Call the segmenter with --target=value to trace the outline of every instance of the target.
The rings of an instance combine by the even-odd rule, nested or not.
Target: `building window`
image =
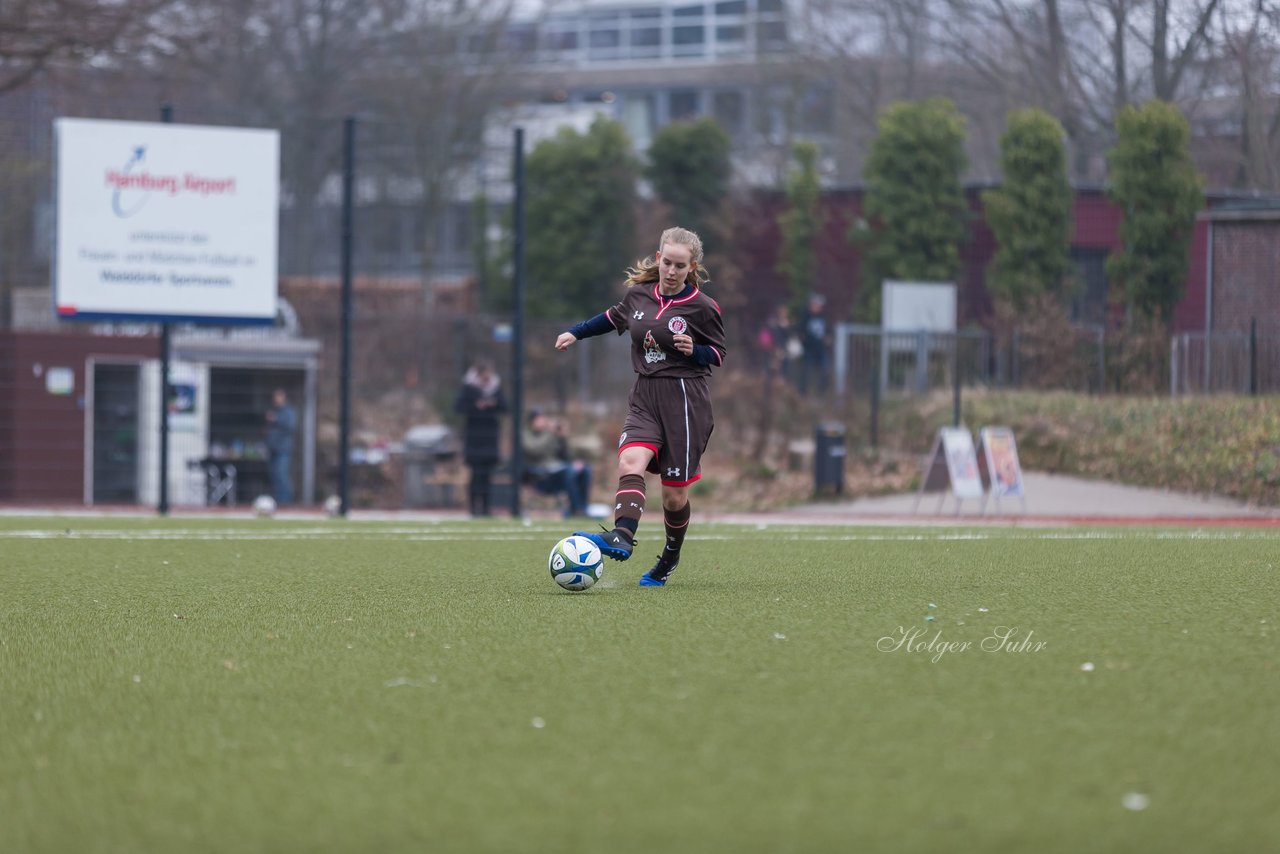
[[[505,34],[505,45],[506,49],[518,52],[531,52],[536,48],[537,34],[535,27],[531,24],[513,24]]]
[[[799,98],[797,119],[798,129],[805,133],[830,133],[834,124],[834,106],[832,90],[826,87],[811,87],[803,92]]]
[[[712,113],[715,119],[728,134],[732,137],[739,135],[745,124],[745,99],[740,91],[716,91],[712,97]]]
[[[1069,251],[1069,257],[1076,279],[1081,285],[1073,296],[1071,310],[1072,320],[1079,322],[1100,322],[1105,319],[1107,308],[1108,282],[1105,267],[1108,250],[1104,248],[1072,246]]]
[[[656,113],[654,96],[649,94],[629,94],[624,97],[621,112],[621,120],[637,149],[647,149],[656,129]]]
[[[746,37],[746,26],[738,25],[716,27],[716,41],[721,44],[728,43],[732,44],[736,43],[739,44],[744,42]]]
[[[727,2],[717,2],[715,6],[715,11],[717,15],[742,15],[746,13],[746,4],[745,0],[727,0]]]
[[[620,44],[620,32],[615,29],[607,29],[605,30],[591,30],[589,37],[589,44],[591,48],[617,48]]]
[[[695,118],[699,113],[699,93],[695,90],[677,90],[671,92],[669,96],[669,120],[677,121]]]
[[[673,45],[680,46],[699,45],[703,44],[705,36],[704,26],[698,25],[696,26],[678,26],[673,29]]]
[[[758,45],[763,50],[778,50],[786,47],[787,35],[784,21],[762,21],[757,26]]]
[[[678,7],[673,10],[673,15],[678,18],[685,17],[701,17],[704,13],[704,7],[701,5],[694,5],[690,6]]]
[[[573,30],[555,30],[545,32],[543,36],[544,49],[554,51],[576,50],[578,46],[578,32]]]
[[[630,32],[630,44],[634,47],[657,47],[661,45],[661,29],[656,27],[633,28]]]

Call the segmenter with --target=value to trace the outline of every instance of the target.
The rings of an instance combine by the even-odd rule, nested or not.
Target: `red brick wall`
[[[158,338],[108,338],[77,334],[0,332],[0,500],[25,502],[82,503],[84,490],[85,416],[87,384],[86,361],[90,356],[114,356],[155,359],[159,357]],[[45,385],[49,368],[70,368],[74,375],[74,391],[68,395],[50,394]]]
[[[1243,221],[1214,221],[1213,292],[1213,327],[1215,331],[1248,332],[1252,318],[1257,318],[1259,335],[1280,336],[1280,218]]]

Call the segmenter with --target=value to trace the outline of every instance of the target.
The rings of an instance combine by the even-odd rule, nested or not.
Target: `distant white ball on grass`
[[[551,577],[561,587],[569,591],[578,592],[590,588],[601,577],[603,568],[603,559],[599,549],[591,540],[580,536],[572,535],[557,542],[549,554],[548,566]]]
[[[277,504],[274,498],[269,495],[259,495],[253,503],[254,514],[259,517],[268,518],[275,515],[277,508]]]
[[[341,512],[341,498],[336,495],[330,495],[325,500],[323,506],[325,512],[328,517],[333,518],[337,517]]]

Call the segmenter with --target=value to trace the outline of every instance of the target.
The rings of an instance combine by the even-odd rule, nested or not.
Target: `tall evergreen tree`
[[[879,322],[881,284],[886,280],[954,281],[960,270],[959,244],[965,235],[967,212],[960,178],[967,162],[964,154],[965,120],[949,99],[936,98],[892,104],[880,114],[877,136],[872,145],[864,171],[865,193],[864,205],[865,221],[854,235],[863,248],[864,286],[859,303],[865,319]]]
[[[526,265],[530,314],[548,317],[575,317],[587,310],[603,308],[614,297],[625,268],[635,260],[636,186],[640,168],[622,124],[599,116],[584,134],[568,127],[536,146],[526,162]]]
[[[986,219],[999,244],[986,281],[993,295],[1016,310],[1023,310],[1031,299],[1042,293],[1060,294],[1069,265],[1072,195],[1066,172],[1065,132],[1057,120],[1044,111],[1035,108],[1012,112],[1001,140],[1002,185],[983,194]]]
[[[791,304],[797,311],[802,307],[813,288],[817,270],[816,241],[823,224],[819,208],[820,188],[817,145],[808,141],[796,143],[793,147],[794,163],[786,179],[785,190],[788,208],[778,219],[782,238],[777,268],[787,281]]]
[[[724,230],[720,221],[729,190],[732,167],[730,158],[731,142],[724,130],[710,117],[688,122],[674,122],[663,127],[655,136],[649,149],[646,173],[660,199],[670,208],[670,222],[693,230],[700,235],[707,253],[716,252]]]
[[[1154,100],[1140,107],[1125,107],[1116,114],[1117,143],[1107,154],[1110,171],[1109,196],[1125,210],[1120,232],[1122,249],[1107,259],[1106,270],[1110,279],[1129,307],[1167,323],[1178,300],[1182,297],[1189,263],[1189,250],[1196,214],[1203,204],[1202,184],[1188,151],[1189,126],[1175,105]]]

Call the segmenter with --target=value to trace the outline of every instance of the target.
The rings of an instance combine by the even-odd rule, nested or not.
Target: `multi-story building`
[[[779,152],[785,157],[789,142],[801,136],[827,145],[834,135],[835,111],[831,84],[802,79],[796,71],[791,25],[784,0],[639,0],[605,0],[557,10],[541,19],[518,22],[512,29],[512,45],[528,57],[528,66],[521,79],[526,98],[548,104],[595,105],[623,124],[640,152],[647,148],[658,129],[670,122],[712,116],[732,138],[741,175],[756,183],[776,183]]]

